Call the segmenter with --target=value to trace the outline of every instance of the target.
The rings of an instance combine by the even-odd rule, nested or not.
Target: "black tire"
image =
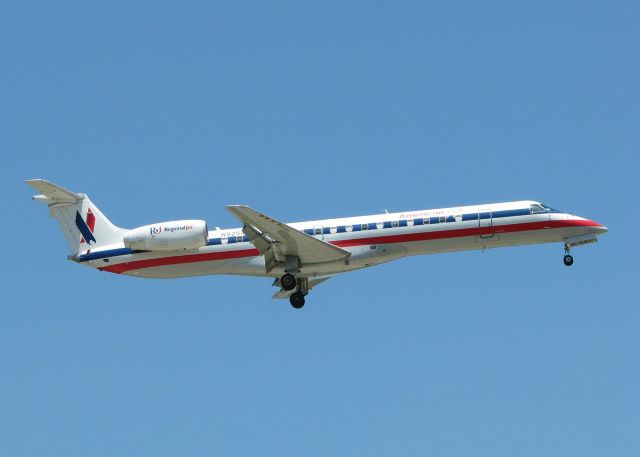
[[[572,256],[567,254],[568,255],[565,255],[563,260],[565,266],[571,266],[573,263],[573,258]]]
[[[296,309],[299,309],[303,307],[305,303],[305,299],[304,295],[300,292],[294,292],[290,297],[290,302],[292,306]]]
[[[288,274],[283,275],[280,280],[280,284],[283,290],[288,291],[295,289],[297,285],[297,281],[295,277],[291,274],[286,273]]]

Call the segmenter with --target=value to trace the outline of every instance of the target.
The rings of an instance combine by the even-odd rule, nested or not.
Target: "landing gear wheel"
[[[573,258],[571,255],[567,254],[568,255],[565,255],[563,260],[565,266],[571,266],[573,263]]]
[[[299,309],[303,307],[305,303],[305,299],[303,294],[300,292],[294,292],[290,297],[290,302],[292,306],[296,309]]]
[[[280,280],[280,284],[283,290],[288,291],[292,290],[297,287],[297,282],[295,277],[291,274],[287,273],[287,274],[283,275]]]

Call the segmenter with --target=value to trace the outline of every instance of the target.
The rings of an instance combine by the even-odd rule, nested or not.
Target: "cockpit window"
[[[530,210],[531,214],[550,213],[555,213],[560,212],[546,205],[537,203],[538,204],[534,204],[530,205]]]
[[[547,212],[555,212],[553,213],[561,212],[548,206],[544,204],[540,204],[546,211]]]

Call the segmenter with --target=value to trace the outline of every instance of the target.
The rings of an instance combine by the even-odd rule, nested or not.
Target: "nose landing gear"
[[[569,245],[565,244],[565,255],[563,259],[564,265],[568,267],[573,265],[573,258],[570,254],[570,249]]]

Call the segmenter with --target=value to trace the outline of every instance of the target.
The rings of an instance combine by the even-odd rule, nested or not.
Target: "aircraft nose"
[[[608,232],[608,228],[597,222],[593,220],[588,220],[589,225],[593,226],[592,227],[592,233],[594,233],[598,235],[603,234]]]

